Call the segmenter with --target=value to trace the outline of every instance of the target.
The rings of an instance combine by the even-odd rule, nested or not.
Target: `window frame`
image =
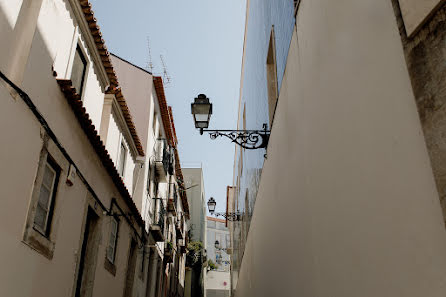
[[[60,215],[58,212],[58,196],[63,194],[65,190],[64,184],[60,182],[64,174],[68,172],[70,164],[64,157],[53,141],[49,137],[45,132],[42,136],[43,143],[38,160],[35,177],[32,188],[27,215],[23,232],[22,242],[41,255],[49,260],[53,259],[59,225],[57,222]],[[46,224],[47,228],[44,233],[42,229],[34,227],[37,205],[39,198],[47,162],[50,162],[52,166],[58,173],[58,178],[53,187],[53,192],[48,219]]]
[[[277,69],[276,45],[275,36],[274,25],[272,25],[270,35],[267,54],[265,68],[266,66],[266,81],[268,93],[268,110],[270,129],[272,128],[275,114],[278,102],[279,96],[278,78]]]
[[[116,260],[116,254],[118,238],[119,228],[119,220],[117,219],[113,216],[111,216],[109,238],[106,249],[106,258],[110,263],[114,265]],[[109,249],[111,248],[113,249],[112,258],[111,260],[109,257]],[[111,239],[113,235],[114,237],[113,244],[112,246],[111,244]],[[117,223],[115,228],[113,228],[113,222]],[[114,229],[115,231],[114,235],[113,234]]]
[[[72,81],[73,72],[73,68],[75,64],[75,60],[76,54],[80,53],[79,54],[80,60],[83,62],[84,66],[82,73],[80,84],[79,88],[81,89],[79,90],[78,91],[74,85],[72,86],[75,87],[76,91],[81,98],[83,98],[84,89],[84,85],[86,81],[88,67],[89,63],[87,57],[87,56],[80,43],[80,41],[78,41],[73,55],[71,69],[70,80]]]
[[[127,151],[128,151],[123,140],[121,140],[120,145],[118,159],[118,167],[117,165],[118,172],[122,178],[124,176],[127,158]],[[123,154],[124,151],[124,156]]]
[[[44,236],[48,238],[50,233],[52,220],[53,217],[55,200],[60,177],[60,168],[57,164],[51,157],[48,153],[45,162],[43,166],[42,180],[39,185],[37,201],[35,206],[36,210],[32,219],[32,225],[34,230],[35,230]],[[47,211],[44,223],[43,229],[38,225],[36,223],[37,208],[39,205],[40,199],[40,195],[42,188],[44,185],[44,178],[47,166],[55,173],[54,177],[52,181],[52,185],[50,191],[50,196],[48,200]]]

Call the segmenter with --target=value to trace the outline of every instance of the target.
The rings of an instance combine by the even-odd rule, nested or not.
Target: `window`
[[[210,228],[215,229],[216,227],[216,222],[214,221],[210,221],[210,219],[207,223],[207,227]]]
[[[272,26],[268,50],[266,65],[267,78],[268,96],[269,118],[271,128],[273,121],[276,107],[278,98],[278,92],[277,71],[276,62],[275,43],[274,26]]]
[[[153,119],[152,123],[153,135],[156,136],[156,128],[157,114],[158,113],[154,112]]]
[[[82,95],[84,81],[87,67],[87,61],[79,45],[77,45],[77,46],[73,61],[73,65],[71,75],[71,79],[73,86],[76,90],[79,95]]]
[[[34,217],[34,228],[39,231],[44,235],[47,236],[49,232],[49,227],[51,223],[52,216],[53,202],[56,192],[57,185],[59,177],[59,169],[51,159],[48,156],[44,169],[42,182],[40,187],[35,216]]]
[[[149,168],[148,169],[146,185],[147,195],[153,196],[152,195],[151,190],[152,174],[153,167],[149,162],[148,164]]]
[[[122,177],[124,176],[127,151],[127,150],[123,142],[121,142],[119,157],[118,162],[118,172],[121,176]]]
[[[117,239],[118,227],[118,222],[115,217],[111,217],[110,235],[109,240],[107,247],[106,256],[108,260],[112,263],[114,263],[115,259],[115,255]]]

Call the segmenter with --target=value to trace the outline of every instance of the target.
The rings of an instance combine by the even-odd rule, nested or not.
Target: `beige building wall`
[[[446,282],[446,237],[438,198],[403,54],[401,43],[390,1],[347,1],[316,0],[301,2],[297,17],[297,28],[293,35],[265,163],[235,296],[274,296],[341,297],[371,296],[439,297],[444,296]]]
[[[399,0],[401,10],[405,25],[408,37],[417,31],[424,22],[435,12],[437,8],[444,4],[446,2],[443,0]]]

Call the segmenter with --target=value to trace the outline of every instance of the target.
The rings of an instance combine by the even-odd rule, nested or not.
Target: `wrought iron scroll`
[[[215,213],[214,211],[213,215],[217,217],[220,216],[224,217],[225,218],[229,221],[240,221],[242,218],[242,213],[238,212],[234,213],[225,213],[227,212]]]
[[[267,124],[263,124],[263,130],[203,130],[209,133],[210,138],[214,140],[215,139],[223,136],[229,138],[233,142],[237,144],[246,149],[253,149],[266,148],[269,140],[270,132],[267,128]]]

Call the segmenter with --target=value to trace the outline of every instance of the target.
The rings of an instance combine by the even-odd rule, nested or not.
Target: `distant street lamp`
[[[207,203],[208,207],[210,213],[213,214],[215,210],[216,204],[216,202],[212,196],[208,201]]]
[[[216,213],[215,211],[216,203],[215,199],[212,197],[211,196],[207,203],[210,214],[211,214],[217,217],[220,216],[224,217],[225,218],[229,221],[238,221],[242,220],[242,213],[238,212],[231,213],[227,212]],[[215,242],[218,243],[218,241]]]
[[[212,112],[212,104],[205,94],[199,94],[191,105],[191,111],[194,119],[195,127],[200,130],[201,135],[205,132],[209,133],[211,139],[216,139],[217,137],[224,136],[228,138],[235,143],[246,149],[253,149],[266,148],[269,140],[270,132],[267,128],[267,124],[265,123],[262,130],[207,130]]]
[[[225,248],[221,248],[221,245],[219,241],[217,239],[214,244],[214,246],[216,250],[220,250],[227,251],[227,249]]]

